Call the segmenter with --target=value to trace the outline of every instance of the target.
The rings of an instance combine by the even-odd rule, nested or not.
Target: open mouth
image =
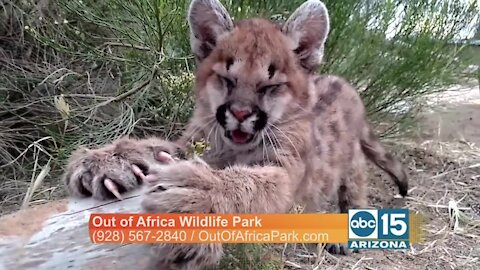
[[[226,131],[226,136],[230,139],[231,139],[233,143],[238,144],[245,144],[251,142],[254,136],[252,136],[254,135],[240,130],[241,129],[235,129],[237,130],[230,131]]]

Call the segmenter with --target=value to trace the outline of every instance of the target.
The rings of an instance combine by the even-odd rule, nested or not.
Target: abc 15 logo
[[[401,239],[405,240],[409,240],[409,214],[408,209],[352,209],[348,211],[349,233],[349,239],[384,239],[397,240]]]

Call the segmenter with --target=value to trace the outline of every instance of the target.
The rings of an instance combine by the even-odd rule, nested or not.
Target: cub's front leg
[[[253,167],[241,166],[234,166],[219,170],[214,169],[200,159],[171,162],[167,165],[157,167],[146,176],[139,173],[141,177],[152,186],[141,205],[147,212],[164,213],[283,213],[292,206],[294,193],[296,188],[295,181],[291,181],[285,168],[274,166],[257,166]]]
[[[162,157],[160,153],[165,152],[169,153],[174,156],[179,153],[179,148],[173,143],[156,138],[139,140],[128,138],[123,138],[98,149],[90,149],[82,148],[75,151],[70,158],[63,177],[63,180],[70,194],[74,195],[87,197],[91,196],[97,199],[102,200],[116,197],[121,199],[121,193],[131,190],[139,186],[142,182],[140,178],[136,177],[132,170],[132,165],[137,165],[145,174],[154,167],[162,163]]]
[[[235,166],[220,170],[213,169],[200,160],[187,160],[183,161],[173,162],[169,165],[159,167],[149,175],[145,176],[142,172],[136,171],[145,182],[152,186],[151,190],[147,193],[142,205],[147,212],[158,213],[284,213],[292,206],[295,184],[289,180],[289,176],[284,168],[272,166],[256,167],[249,167]],[[161,244],[153,247],[160,265],[168,269],[202,269],[213,266],[222,257],[222,244]]]

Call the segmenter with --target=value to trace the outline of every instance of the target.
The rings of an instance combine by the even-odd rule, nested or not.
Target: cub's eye
[[[232,80],[226,77],[219,75],[218,76],[219,78],[224,85],[225,86],[227,87],[228,91],[231,91],[235,86],[235,82]]]
[[[258,89],[258,93],[261,95],[265,95],[268,94],[272,95],[276,93],[280,87],[282,85],[280,84],[276,84],[274,85],[270,85],[264,86]]]

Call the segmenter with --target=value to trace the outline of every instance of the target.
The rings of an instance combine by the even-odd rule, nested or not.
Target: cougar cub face
[[[219,41],[207,59],[200,64],[199,73],[205,76],[197,76],[198,93],[203,96],[206,104],[215,116],[217,122],[222,128],[224,140],[233,147],[237,149],[246,149],[258,145],[262,139],[262,132],[269,128],[275,128],[275,124],[281,121],[288,112],[301,106],[306,91],[304,75],[296,64],[293,52],[290,48],[291,42],[280,30],[277,26],[266,20],[255,19],[238,23],[232,31],[225,34]]]
[[[191,3],[188,16],[190,29],[191,47],[199,65],[196,74],[196,83],[197,105],[214,115],[217,123],[223,131],[222,139],[235,149],[247,149],[257,145],[262,139],[262,133],[270,128],[274,128],[287,118],[305,108],[309,98],[307,78],[319,65],[323,56],[323,47],[329,30],[328,15],[324,4],[317,0],[309,0],[296,10],[288,20],[281,26],[264,19],[250,19],[234,23],[225,8],[216,0],[198,0]]]

